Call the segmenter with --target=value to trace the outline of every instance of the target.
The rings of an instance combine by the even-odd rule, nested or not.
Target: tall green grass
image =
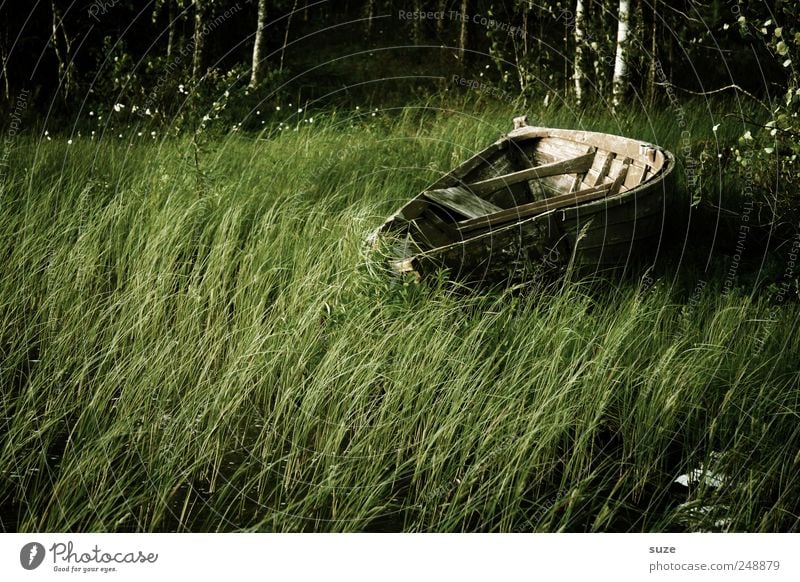
[[[5,529],[25,531],[375,531],[650,531],[673,530],[796,531],[800,526],[800,447],[797,304],[775,308],[765,299],[720,292],[721,282],[713,280],[689,297],[700,274],[690,266],[659,277],[645,291],[638,277],[620,282],[558,282],[540,289],[463,294],[445,282],[405,286],[369,270],[362,240],[386,215],[440,174],[508,129],[511,110],[409,109],[364,120],[340,114],[258,136],[234,135],[195,146],[187,138],[150,143],[113,139],[19,143],[0,200],[0,347],[2,359],[0,515]],[[704,463],[726,477],[722,486],[678,487],[672,480]],[[667,145],[677,138],[665,113],[650,139]],[[552,112],[552,125],[584,124],[565,113]]]

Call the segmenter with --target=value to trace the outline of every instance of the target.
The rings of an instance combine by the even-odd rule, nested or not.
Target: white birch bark
[[[620,0],[619,4],[618,27],[617,31],[616,54],[612,84],[613,99],[612,103],[615,108],[620,104],[625,92],[625,85],[627,74],[628,42],[630,11],[629,0]]]
[[[266,0],[259,0],[258,4],[257,19],[257,25],[252,56],[251,76],[249,86],[250,88],[254,88],[261,82],[263,77],[261,73],[263,69],[262,56],[264,41],[264,30],[266,25],[267,11]]]
[[[580,104],[583,98],[583,81],[585,77],[584,70],[583,54],[584,32],[584,5],[583,0],[576,0],[574,30],[575,51],[574,62],[574,70],[573,74],[575,95],[577,103]]]

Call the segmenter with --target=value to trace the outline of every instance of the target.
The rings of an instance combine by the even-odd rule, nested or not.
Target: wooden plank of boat
[[[607,196],[614,185],[610,182],[599,186],[557,196],[505,210],[489,215],[459,222],[459,231],[466,232],[485,227],[491,227],[526,218],[548,211],[591,201]]]
[[[430,248],[432,248],[449,244],[454,240],[453,236],[439,224],[429,216],[423,215],[424,216],[414,220],[411,224],[411,232],[414,240],[423,244]]]
[[[502,138],[487,148],[477,153],[437,180],[430,187],[430,189],[438,189],[454,179],[460,180],[465,176],[480,166],[490,164],[491,160],[500,152],[506,151],[510,142],[507,139]]]
[[[646,167],[635,163],[632,163],[628,169],[626,177],[624,181],[624,186],[629,189],[639,185],[643,180],[646,171]]]
[[[617,157],[612,163],[612,168],[607,178],[612,179],[611,186],[607,196],[616,196],[624,186],[625,180],[632,163],[631,159],[627,157],[621,160]],[[618,161],[620,165],[616,165]]]
[[[610,169],[612,160],[614,159],[615,153],[602,150],[598,150],[595,156],[594,163],[586,175],[584,182],[588,187],[594,187],[603,182]]]
[[[481,198],[463,186],[457,186],[449,188],[430,190],[424,193],[425,197],[443,207],[454,211],[468,218],[474,218],[498,212],[503,209]]]
[[[658,173],[662,168],[666,160],[664,153],[657,147],[649,144],[609,134],[581,131],[526,126],[513,130],[506,135],[507,139],[517,142],[533,139],[551,138],[555,137],[597,147],[598,149],[615,152],[618,157],[628,157],[645,161],[652,167],[651,173]]]
[[[589,153],[570,159],[551,163],[522,170],[494,178],[466,185],[468,189],[476,194],[487,194],[497,190],[520,182],[552,176],[566,174],[586,172],[591,167],[595,153]]]

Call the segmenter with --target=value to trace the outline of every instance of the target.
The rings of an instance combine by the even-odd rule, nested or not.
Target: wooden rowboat
[[[399,209],[371,236],[372,242],[389,241],[390,265],[395,272],[413,274],[417,279],[444,267],[452,279],[480,282],[524,276],[533,268],[572,268],[585,272],[625,266],[633,258],[656,250],[667,229],[672,192],[670,176],[675,164],[673,155],[655,145],[623,137],[593,132],[528,126],[524,117],[514,119],[514,130],[452,170]]]

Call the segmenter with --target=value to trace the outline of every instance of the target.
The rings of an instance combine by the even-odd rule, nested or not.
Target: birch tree
[[[575,95],[577,103],[580,104],[583,98],[583,82],[585,77],[584,68],[583,52],[584,36],[584,4],[583,0],[576,0],[574,28],[575,53],[574,60],[574,69],[573,74]]]
[[[262,72],[263,68],[262,57],[264,42],[264,30],[266,25],[267,13],[267,0],[258,0],[257,23],[252,58],[251,79],[250,77],[249,87],[254,88],[259,85],[263,78]]]
[[[467,41],[467,21],[469,17],[468,14],[468,0],[462,0],[461,5],[461,15],[459,41],[459,56],[461,61],[461,65],[463,66],[465,57]]]
[[[647,100],[649,105],[653,106],[655,102],[656,88],[657,49],[658,13],[658,0],[654,0],[653,5],[653,23],[651,33],[650,61],[647,76]]]
[[[203,58],[204,40],[204,34],[203,30],[205,11],[205,4],[206,0],[194,0],[195,11],[194,16],[193,56],[192,63],[192,77],[194,81],[198,80],[201,75],[202,62]]]
[[[627,74],[628,42],[630,11],[629,0],[619,0],[619,9],[616,48],[616,52],[612,82],[613,103],[614,109],[620,104],[625,92],[625,85]]]

